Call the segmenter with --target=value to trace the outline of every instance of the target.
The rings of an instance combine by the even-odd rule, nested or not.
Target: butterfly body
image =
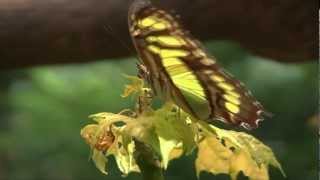
[[[228,123],[236,125],[241,125],[247,128],[252,128],[257,127],[259,121],[262,120],[263,107],[251,94],[242,83],[234,78],[219,66],[214,58],[207,53],[199,41],[192,37],[177,21],[172,15],[161,9],[152,6],[150,2],[146,0],[135,0],[131,6],[128,18],[130,34],[139,55],[142,65],[140,66],[144,73],[143,77],[149,83],[155,94],[173,102],[185,111],[198,119],[211,122],[216,119]]]

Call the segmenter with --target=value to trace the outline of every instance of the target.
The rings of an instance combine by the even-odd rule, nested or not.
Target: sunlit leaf
[[[134,156],[135,146],[134,148],[134,143],[133,141],[128,139],[128,137],[118,136],[118,138],[116,142],[113,147],[109,150],[107,155],[109,156],[112,155],[114,156],[117,163],[117,165],[119,169],[124,175],[128,175],[131,172],[140,172],[140,170],[138,166],[135,161]]]
[[[130,80],[132,83],[128,85],[125,86],[125,89],[122,95],[120,96],[125,97],[127,97],[133,94],[139,93],[139,91],[143,89],[144,84],[143,80],[142,80],[139,78],[135,76],[126,76],[126,78]]]
[[[220,129],[205,122],[194,119],[171,103],[167,102],[164,106],[154,111],[147,103],[142,106],[138,104],[142,108],[136,113],[127,110],[117,114],[109,113],[100,113],[89,116],[98,124],[88,125],[81,131],[81,135],[94,150],[93,159],[98,169],[104,173],[108,156],[114,156],[118,167],[123,175],[127,175],[131,172],[140,172],[140,169],[135,159],[135,154],[150,152],[149,150],[145,151],[141,149],[137,150],[135,146],[137,142],[142,143],[144,148],[151,148],[152,152],[150,158],[151,162],[154,158],[160,160],[161,168],[167,168],[171,160],[181,157],[183,155],[192,153],[194,149],[198,148],[198,155],[195,164],[198,177],[203,170],[215,174],[229,174],[232,179],[236,180],[240,172],[247,176],[252,180],[269,180],[268,169],[270,165],[276,167],[284,174],[280,164],[275,157],[271,149],[252,136],[245,133]],[[133,78],[133,85],[127,85],[126,96],[138,93],[139,97],[139,103],[146,102],[148,98],[146,92],[137,78]],[[126,115],[125,112],[132,112]]]
[[[104,174],[108,174],[106,170],[107,159],[102,152],[101,152],[97,150],[93,150],[92,159],[95,164],[97,168],[98,169]]]
[[[174,148],[173,150],[172,148],[171,154],[170,152],[169,159],[170,161],[181,157],[182,156],[184,152],[182,148]]]
[[[86,143],[90,145],[91,147],[94,146],[94,145],[96,141],[96,133],[98,130],[99,126],[95,124],[91,124],[86,126],[81,130],[80,134],[82,138],[86,141]]]
[[[187,124],[187,119],[188,117],[186,113],[180,112],[173,112],[169,109],[166,107],[162,107],[155,112],[155,125],[157,133],[157,134],[165,139],[175,139],[181,143],[185,152],[188,154],[189,153],[193,150],[195,146],[195,142],[194,138],[196,132],[191,128],[193,127]]]
[[[271,165],[277,168],[281,171],[284,176],[285,174],[281,166],[270,147],[267,146],[253,136],[243,132],[229,131],[217,128],[212,126],[215,130],[220,138],[229,140],[230,142],[239,148],[240,148],[248,153],[249,153],[252,158],[259,166],[262,165],[267,165],[265,166]]]
[[[198,155],[195,163],[196,167],[198,177],[201,171],[205,171],[210,172],[214,174],[228,174],[233,178],[231,179],[236,179],[239,172],[243,170],[244,174],[250,177],[250,179],[257,179],[261,180],[264,179],[268,179],[268,174],[265,168],[259,168],[251,158],[243,151],[236,151],[234,152],[227,147],[222,144],[216,137],[212,136],[213,137],[207,137],[202,140],[199,144],[198,149]]]
[[[132,140],[131,136],[129,136],[125,133],[123,133],[127,123],[131,123],[133,119],[130,117],[119,114],[107,113],[100,113],[89,116],[99,124],[90,124],[84,127],[81,131],[81,135],[86,141],[93,149],[93,153],[92,158],[97,167],[102,173],[107,174],[105,169],[107,162],[107,156],[114,156],[118,166],[121,172],[125,175],[129,174],[131,172],[139,172],[139,168],[135,162],[133,152],[134,154],[134,143]]]
[[[183,152],[187,154],[191,153],[195,146],[194,136],[195,135],[191,127],[187,125],[185,120],[186,118],[185,114],[175,112],[171,112],[170,108],[164,107],[154,112],[154,124],[156,133],[159,139],[160,145],[161,154],[164,168],[166,168],[171,158],[172,151],[177,148],[183,148]]]
[[[236,179],[238,175],[241,171],[252,180],[269,180],[268,170],[268,166],[271,165],[279,169],[284,174],[282,169],[279,163],[276,159],[271,149],[262,143],[252,136],[242,132],[229,131],[220,129],[212,126],[211,127],[215,132],[217,134],[211,133],[206,133],[203,139],[198,146],[198,156],[195,163],[198,177],[201,171],[205,171],[210,172],[214,174],[229,174],[232,179]]]

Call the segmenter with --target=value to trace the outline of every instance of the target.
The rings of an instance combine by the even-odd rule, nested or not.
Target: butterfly
[[[198,40],[192,37],[188,31],[186,31],[174,16],[163,10],[152,5],[149,0],[134,0],[129,9],[128,18],[129,31],[141,62],[140,69],[141,75],[148,83],[155,94],[172,101],[183,110],[198,119],[210,122],[217,120],[234,125],[238,125],[250,129],[258,127],[258,123],[263,120],[263,116],[267,114],[263,107],[244,86],[241,82],[228,73],[219,65],[214,57],[209,55]]]

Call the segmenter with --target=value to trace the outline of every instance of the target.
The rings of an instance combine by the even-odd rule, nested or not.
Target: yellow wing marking
[[[224,93],[228,94],[232,96],[228,97],[227,98],[235,97],[233,98],[239,98],[242,96],[237,92],[232,90],[235,90],[234,86],[231,84],[224,82],[224,81],[223,77],[215,75],[212,75],[211,78],[216,82],[218,82],[217,86],[221,88],[226,92]]]
[[[153,53],[156,54],[160,54],[161,50],[159,47],[153,45],[149,45],[148,47],[147,45],[147,49]]]
[[[140,28],[144,28],[149,27],[152,25],[153,25],[158,22],[157,18],[153,16],[148,16],[150,17],[145,18],[141,20],[140,20],[138,24]]]
[[[166,58],[162,60],[164,66],[166,67],[178,65],[184,65],[182,61],[180,59],[176,58]]]
[[[163,64],[171,78],[174,84],[180,89],[184,91],[194,95],[202,99],[203,100],[205,100],[205,95],[204,90],[200,84],[197,78],[192,72],[184,63],[181,59],[177,58],[165,58],[161,60]]]
[[[154,45],[151,45],[147,46],[147,49],[153,53],[156,54],[160,55],[160,56],[162,59],[176,57],[185,57],[189,55],[189,52],[183,50],[177,49],[162,49]]]
[[[240,112],[240,108],[237,106],[231,103],[227,102],[226,101],[225,106],[230,112],[231,112],[235,114],[239,113]]]
[[[174,65],[166,67],[167,71],[170,71],[170,75],[173,76],[174,76],[184,73],[188,72],[189,70],[186,66],[182,66],[177,64],[178,65]],[[195,80],[190,77],[187,77],[191,80]]]
[[[221,82],[226,80],[221,76],[217,75],[211,75],[211,79],[216,82]]]
[[[177,57],[185,57],[189,55],[189,52],[183,50],[175,49],[162,49],[160,53],[160,55],[162,58]]]
[[[182,46],[186,44],[184,40],[182,38],[175,36],[150,36],[145,39],[149,42],[157,42],[164,46],[177,47],[178,47]]]
[[[226,93],[236,98],[240,98],[241,97],[239,93],[232,91],[227,91]]]
[[[159,55],[161,59],[162,63],[169,75],[175,85],[181,90],[188,93],[193,95],[205,101],[206,97],[205,92],[197,78],[193,73],[191,69],[189,69],[179,57],[185,57],[189,55],[189,52],[181,49],[161,49],[160,47],[153,45],[148,45],[147,48],[150,52]],[[175,37],[166,36],[160,37],[151,37],[146,41],[161,41],[168,44],[179,44],[184,43],[180,41]]]
[[[170,23],[167,21],[163,19],[161,19],[155,16],[150,16],[148,17],[147,17],[143,19],[138,21],[138,27],[142,29],[147,28],[151,28],[153,30],[158,31],[166,29],[171,27]]]
[[[195,75],[188,69],[189,71],[175,75],[172,75],[172,79],[173,81],[177,86],[179,88],[202,99],[202,100],[206,100],[206,98],[204,90],[197,79]],[[172,74],[170,73],[169,73],[170,75]]]
[[[236,105],[240,105],[241,104],[240,100],[233,96],[226,94],[224,94],[223,97],[228,101]]]
[[[227,91],[230,91],[234,89],[234,87],[230,84],[223,82],[219,83],[218,82],[218,86],[223,89]]]
[[[171,26],[170,25],[169,23],[165,23],[159,22],[161,23],[157,23],[152,26],[152,30],[157,31],[159,31],[167,29]]]

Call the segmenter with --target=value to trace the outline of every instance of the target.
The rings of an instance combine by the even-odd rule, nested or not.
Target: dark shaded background
[[[123,46],[115,41],[114,36],[120,37],[126,44],[131,45],[127,27],[127,12],[131,0],[5,0],[0,0],[0,69],[7,68],[32,66],[42,64],[52,64],[72,62],[86,62],[94,60],[126,56],[132,53],[123,50]],[[300,0],[222,0],[153,0],[156,4],[168,10],[173,10],[181,16],[181,21],[194,35],[202,40],[214,39],[219,40],[229,40],[236,41],[256,55],[272,58],[274,60],[284,62],[297,62],[306,61],[318,58],[317,47],[318,0]],[[108,26],[113,29],[113,33],[107,32],[103,26]]]
[[[63,0],[57,5],[58,1],[48,0],[48,4],[36,0],[18,1],[0,0],[0,132],[0,180],[37,180],[120,179],[120,174],[112,159],[109,164],[110,176],[104,176],[95,167],[92,162],[88,162],[89,149],[79,135],[81,127],[90,122],[86,116],[94,113],[108,111],[114,112],[133,107],[132,99],[122,99],[120,95],[126,82],[123,74],[136,75],[135,58],[123,58],[129,52],[117,41],[119,37],[129,44],[125,21],[126,15],[127,1],[106,1],[110,10],[105,13],[115,13],[120,20],[108,21],[110,17],[102,14],[98,24],[93,22],[98,29],[105,23],[115,29],[116,35],[105,32],[88,31],[86,35],[81,34],[79,30],[93,27],[90,20],[97,21],[94,17],[89,18],[87,25],[64,17],[59,21],[54,21],[57,15],[69,12],[76,12],[73,17],[77,19],[88,16],[78,12],[103,12],[103,7],[89,5],[83,1]],[[228,4],[219,4],[220,1],[204,1],[187,1],[163,1],[163,6],[172,7],[185,16],[183,20],[197,36],[204,40],[210,53],[216,56],[221,64],[247,85],[255,95],[275,116],[263,122],[260,128],[250,132],[271,147],[283,166],[289,180],[315,180],[317,176],[317,159],[318,141],[316,128],[311,119],[317,112],[317,79],[318,65],[315,60],[317,55],[316,28],[311,30],[318,20],[312,16],[314,1],[281,1],[278,5],[271,1],[263,1],[259,4],[251,2],[235,4],[228,10]],[[166,180],[196,180],[193,162],[196,156],[194,155],[174,161],[165,173]],[[243,19],[249,21],[251,16],[277,21],[267,33],[259,31],[245,31],[251,27],[270,26],[259,19],[251,18],[250,23],[241,23]],[[60,41],[71,43],[54,44],[56,37],[74,37],[77,41]],[[209,174],[203,173],[200,179],[229,179],[223,175],[213,177]],[[278,171],[271,168],[271,180],[284,179]],[[211,9],[218,8],[219,17],[213,13],[210,23],[204,23],[204,19],[208,18]],[[43,7],[49,7],[50,16],[41,15]],[[127,179],[140,179],[138,175],[132,174]],[[53,23],[45,32],[40,28]],[[88,62],[81,64],[66,64],[70,62],[84,62]],[[217,39],[230,39],[234,41],[217,41]],[[57,64],[61,65],[38,66],[42,64]],[[243,9],[248,13],[239,17]],[[255,55],[266,57],[274,57],[274,59],[261,58]],[[39,11],[26,11],[37,7]],[[262,11],[269,7],[274,11]],[[85,42],[81,37],[90,37]],[[208,16],[203,15],[205,7]],[[77,6],[67,6],[68,2]],[[22,16],[30,13],[35,16]],[[282,38],[290,39],[294,41],[286,41]],[[295,61],[300,63],[282,63]],[[259,12],[256,7],[261,7]],[[283,33],[276,36],[277,32]],[[78,11],[72,8],[78,7]],[[195,14],[194,9],[199,13]]]

